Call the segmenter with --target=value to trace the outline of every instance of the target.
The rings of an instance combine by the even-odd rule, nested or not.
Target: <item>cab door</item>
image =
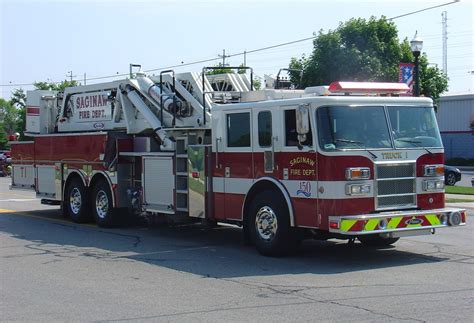
[[[309,105],[305,104],[281,107],[279,111],[281,119],[279,128],[278,136],[281,140],[281,151],[277,155],[276,162],[279,168],[279,177],[286,188],[291,199],[294,215],[294,221],[296,226],[312,227],[318,227],[318,189],[317,164],[316,141],[313,134],[314,127],[312,125],[314,120],[308,110],[304,117],[309,118],[309,132],[303,137],[298,136],[297,127],[298,109],[309,109]]]
[[[276,114],[267,108],[261,108],[259,109],[254,109],[252,112],[254,123],[252,131],[254,140],[253,141],[253,159],[254,169],[253,178],[256,179],[267,176],[272,177],[278,177],[276,172],[277,166],[275,162],[275,154],[278,137],[274,130],[274,125],[276,125]]]
[[[223,149],[222,154],[222,165],[224,172],[224,213],[226,219],[232,219],[241,220],[242,216],[242,207],[245,196],[253,182],[254,167],[253,166],[253,156],[252,119],[252,113],[250,109],[241,109],[233,111],[227,111],[224,113],[225,119],[225,131],[222,145]]]

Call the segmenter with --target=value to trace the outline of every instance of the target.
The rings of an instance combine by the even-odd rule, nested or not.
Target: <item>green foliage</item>
[[[206,71],[206,75],[212,75],[230,73],[234,73],[234,71],[233,70],[226,67],[221,64],[223,63],[219,63],[220,64],[213,66],[217,68]]]
[[[260,90],[262,85],[262,83],[260,79],[256,78],[254,78],[253,82],[253,86],[255,90]]]
[[[18,115],[16,122],[16,131],[21,135],[17,139],[21,141],[25,140],[29,140],[29,137],[24,137],[24,132],[26,128],[26,93],[22,88],[13,90],[12,95],[10,102],[16,107]]]
[[[235,69],[231,69],[227,67],[222,65],[222,63],[220,63],[214,66],[218,68],[206,71],[206,75],[212,75],[230,73],[235,73]],[[240,64],[239,67],[241,68],[237,69],[237,71],[238,74],[243,74],[247,73],[247,69],[245,68],[244,64]]]
[[[448,194],[457,194],[470,195],[474,195],[474,187],[453,186],[452,186],[446,186],[445,188],[445,192]]]
[[[448,79],[444,73],[436,66],[429,66],[427,57],[425,55],[420,58],[420,68],[421,90],[421,94],[427,97],[431,97],[435,102],[437,102],[441,94],[448,89]]]
[[[18,111],[10,101],[0,98],[0,146],[3,149],[7,148],[8,136],[16,132],[16,124],[18,115]]]
[[[79,85],[77,81],[73,80],[71,81],[65,80],[59,83],[51,82],[37,82],[33,83],[35,89],[40,90],[62,91],[66,90],[65,89],[65,88]]]
[[[326,33],[321,30],[313,42],[313,53],[308,57],[292,58],[288,67],[295,69],[303,69],[304,73],[302,83],[303,87],[316,85],[329,84],[334,81],[365,81],[398,82],[398,64],[402,62],[412,62],[414,58],[411,52],[410,45],[406,39],[400,42],[398,38],[398,32],[395,24],[384,17],[378,19],[371,17],[370,19],[354,18],[344,23],[340,23],[339,27],[335,30],[330,30]],[[421,94],[437,99],[441,93],[447,90],[447,78],[435,67],[429,67],[426,56],[422,56],[420,60]],[[298,73],[290,72],[291,81],[296,84],[299,79]]]

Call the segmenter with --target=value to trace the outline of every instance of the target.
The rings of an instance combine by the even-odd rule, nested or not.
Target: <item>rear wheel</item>
[[[366,246],[375,247],[384,247],[389,246],[395,243],[400,239],[398,238],[387,238],[381,237],[377,235],[370,235],[366,236],[359,236],[358,238],[360,242]]]
[[[84,185],[81,179],[76,177],[71,180],[67,187],[64,200],[65,210],[66,215],[70,217],[74,222],[79,223],[84,223],[90,221],[91,217],[90,210],[90,202],[86,187]]]
[[[96,183],[93,189],[92,194],[92,199],[93,203],[92,207],[93,215],[97,225],[101,227],[110,227],[115,226],[118,222],[119,213],[117,209],[113,208],[112,195],[108,184],[105,180],[101,180]]]
[[[249,235],[252,241],[260,253],[267,256],[281,256],[287,254],[294,249],[297,244],[295,239],[291,232],[288,209],[284,201],[276,192],[267,190],[261,193],[256,196],[250,205],[247,223]]]

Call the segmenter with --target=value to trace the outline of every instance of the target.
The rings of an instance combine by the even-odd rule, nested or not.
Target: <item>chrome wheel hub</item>
[[[82,198],[80,190],[76,187],[74,187],[71,191],[69,199],[70,208],[73,213],[77,215],[80,212],[82,204]]]
[[[100,190],[97,194],[95,204],[96,212],[99,218],[104,219],[107,215],[108,209],[109,207],[107,193],[102,190]]]
[[[269,206],[265,206],[260,208],[256,215],[255,224],[257,231],[261,239],[268,241],[274,239],[278,227],[276,214],[274,212]]]

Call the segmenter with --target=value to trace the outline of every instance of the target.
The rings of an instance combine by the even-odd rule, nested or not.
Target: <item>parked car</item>
[[[461,172],[458,168],[451,166],[445,165],[445,184],[451,186],[455,185],[455,183],[461,180]]]
[[[4,152],[0,152],[0,177],[7,176],[8,174],[7,169],[8,165],[9,165],[7,161],[7,157],[5,153]]]

